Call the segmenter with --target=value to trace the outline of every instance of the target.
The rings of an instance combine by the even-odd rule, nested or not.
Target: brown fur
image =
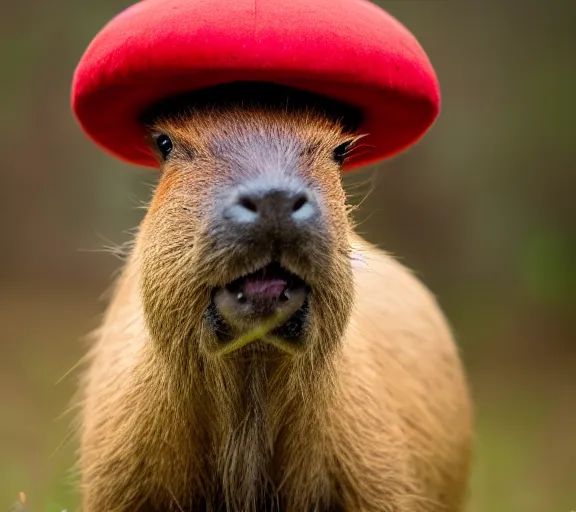
[[[175,144],[91,352],[90,366],[85,376],[81,458],[84,512],[227,510],[231,512],[284,511],[463,512],[467,489],[471,436],[471,410],[459,356],[444,318],[431,294],[401,265],[354,234],[340,181],[340,170],[331,157],[334,146],[355,137],[318,113],[232,109],[219,112],[203,110],[176,119],[160,121],[153,129],[170,134]],[[214,354],[215,339],[201,320],[212,289],[262,265],[257,254],[243,268],[211,243],[209,218],[217,202],[218,190],[243,175],[283,166],[285,157],[300,162],[292,171],[322,195],[330,250],[308,249],[296,270],[312,286],[311,327],[304,351],[292,356],[259,344],[225,358]],[[258,152],[258,164],[250,159]]]

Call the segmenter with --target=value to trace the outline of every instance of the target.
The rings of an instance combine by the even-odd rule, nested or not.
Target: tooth
[[[237,300],[242,302],[243,301],[245,300],[245,296],[243,292],[239,292],[237,295]]]
[[[289,300],[290,298],[290,292],[287,290],[285,290],[282,295],[282,298],[285,300]]]

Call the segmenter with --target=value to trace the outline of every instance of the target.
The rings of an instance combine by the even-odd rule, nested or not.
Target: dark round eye
[[[170,138],[164,134],[160,134],[156,140],[156,144],[160,153],[165,160],[173,149],[173,144]]]
[[[346,142],[342,144],[341,144],[334,149],[333,156],[334,160],[340,165],[344,163],[346,156],[351,144],[351,142]]]

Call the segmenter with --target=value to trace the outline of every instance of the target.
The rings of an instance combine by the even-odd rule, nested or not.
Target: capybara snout
[[[216,209],[214,221],[222,231],[228,232],[232,240],[240,238],[237,243],[242,243],[241,237],[245,238],[244,243],[254,244],[258,246],[279,246],[274,250],[279,251],[282,245],[301,242],[310,237],[313,244],[322,234],[321,214],[315,193],[298,180],[276,179],[265,176],[241,184],[226,194],[220,209]]]

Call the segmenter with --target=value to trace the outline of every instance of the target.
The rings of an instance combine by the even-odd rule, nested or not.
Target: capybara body
[[[155,120],[150,135],[164,170],[92,348],[84,382],[80,458],[84,512],[172,511],[287,512],[462,512],[465,508],[471,449],[471,406],[458,352],[436,300],[414,276],[390,256],[360,239],[354,232],[341,183],[341,156],[353,150],[358,136],[321,111],[241,106],[195,110]],[[257,298],[279,307],[294,303],[291,320],[259,321]],[[273,263],[294,277],[298,285],[286,285],[291,279],[241,278]],[[269,191],[290,190],[298,192],[286,212],[272,200]],[[245,330],[258,333],[246,343]]]

